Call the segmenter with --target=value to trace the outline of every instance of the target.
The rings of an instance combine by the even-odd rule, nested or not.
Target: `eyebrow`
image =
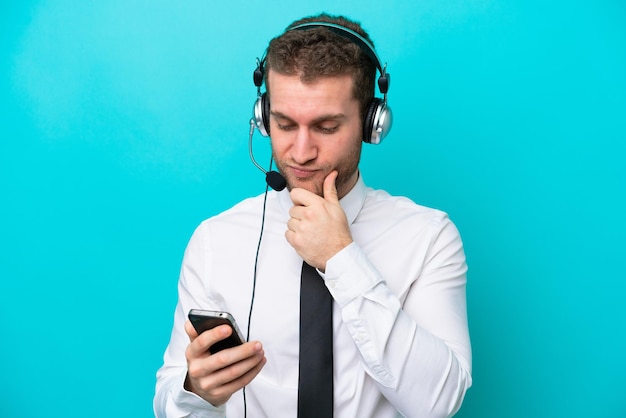
[[[345,118],[345,114],[341,113],[331,114],[322,115],[316,118],[312,121],[312,125],[326,121],[337,121],[341,120]],[[276,118],[283,119],[294,122],[290,117],[280,112],[274,111],[270,111],[270,114]]]

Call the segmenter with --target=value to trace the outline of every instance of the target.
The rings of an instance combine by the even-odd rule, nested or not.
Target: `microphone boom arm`
[[[250,123],[249,144],[249,152],[250,158],[254,165],[260,170],[264,173],[267,174],[267,170],[266,170],[261,166],[258,164],[253,155],[253,148],[252,143],[253,133],[255,128],[255,124],[253,119],[250,119]]]

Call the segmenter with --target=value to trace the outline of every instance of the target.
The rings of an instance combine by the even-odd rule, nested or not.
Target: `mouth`
[[[294,166],[290,166],[289,165],[288,170],[296,179],[303,180],[309,179],[315,176],[319,171],[320,170],[315,169],[305,168]]]

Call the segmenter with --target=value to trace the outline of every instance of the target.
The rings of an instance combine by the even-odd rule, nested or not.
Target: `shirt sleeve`
[[[466,262],[462,244],[457,228],[444,216],[431,224],[430,238],[431,242],[421,264],[403,300],[392,291],[381,274],[355,242],[345,248],[327,262],[326,273],[322,275],[329,290],[341,308],[342,318],[360,353],[365,370],[375,381],[386,398],[406,417],[449,417],[460,408],[466,391],[471,385],[471,354],[466,311]],[[414,263],[412,259],[406,269],[412,271]],[[395,262],[391,253],[389,262]]]
[[[184,382],[187,372],[187,366],[185,358],[185,350],[190,341],[184,330],[187,312],[193,307],[206,306],[207,302],[201,299],[207,294],[203,288],[201,277],[208,261],[205,241],[206,237],[200,233],[201,226],[192,236],[185,252],[181,270],[178,288],[179,297],[174,316],[174,324],[170,341],[164,355],[164,363],[157,373],[157,380],[154,401],[154,412],[156,417],[180,418],[185,417],[197,417],[222,418],[226,416],[226,406],[215,407],[195,394],[184,389]]]

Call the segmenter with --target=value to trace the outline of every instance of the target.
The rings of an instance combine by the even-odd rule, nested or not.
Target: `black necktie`
[[[333,338],[332,319],[332,298],[322,279],[314,268],[304,262],[302,267],[301,280],[300,307],[300,344],[298,396],[298,418],[329,418],[333,416],[333,349],[332,342]]]

